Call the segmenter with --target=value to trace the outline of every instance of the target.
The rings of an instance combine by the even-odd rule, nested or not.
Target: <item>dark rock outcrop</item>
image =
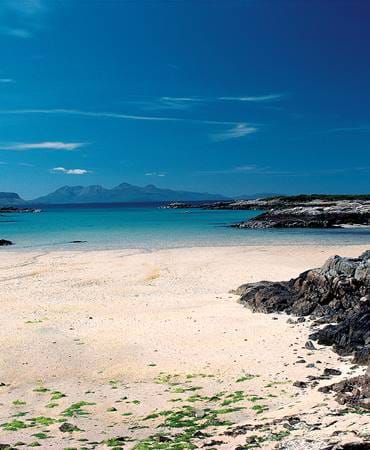
[[[315,320],[314,325],[328,324],[322,328],[317,327],[309,337],[323,345],[332,345],[335,351],[342,355],[354,354],[355,362],[362,364],[370,363],[370,249],[357,258],[352,259],[336,256],[329,258],[322,268],[309,270],[301,274],[298,278],[283,282],[269,282],[265,281],[243,285],[234,292],[240,295],[240,302],[253,311],[265,313],[284,312],[298,316],[308,316]]]
[[[236,224],[231,227],[256,229],[273,228],[327,228],[340,227],[344,225],[370,225],[370,204],[367,202],[341,202],[334,204],[317,206],[309,205],[288,208],[279,206],[264,213],[252,219]]]
[[[0,239],[0,246],[8,246],[13,245],[13,242],[10,241],[5,239]]]
[[[351,407],[358,407],[370,410],[370,365],[365,374],[361,376],[354,377],[334,384],[330,386],[326,387],[326,392],[333,392],[336,394],[335,397],[338,402],[343,405],[347,405]]]

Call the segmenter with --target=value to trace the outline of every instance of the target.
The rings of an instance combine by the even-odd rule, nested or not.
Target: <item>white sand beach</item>
[[[322,373],[325,367],[340,368],[344,377],[350,373],[362,373],[362,368],[351,370],[350,358],[341,359],[329,348],[318,346],[315,352],[303,348],[309,334],[309,323],[288,324],[286,315],[253,314],[237,302],[237,297],[229,292],[245,282],[288,279],[309,268],[320,266],[330,255],[356,256],[367,249],[363,246],[309,246],[223,247],[176,249],[146,252],[128,250],[27,252],[2,250],[0,265],[1,294],[0,361],[0,443],[30,447],[61,449],[72,448],[135,448],[139,442],[164,430],[170,436],[180,433],[180,428],[158,428],[170,415],[159,413],[190,406],[200,417],[209,409],[231,408],[235,410],[220,412],[217,417],[235,424],[262,422],[269,424],[274,419],[297,414],[311,424],[319,421],[323,425],[310,433],[311,438],[319,439],[344,431],[349,438],[356,438],[359,429],[370,425],[367,417],[349,414],[340,418],[329,415],[341,407],[330,396],[317,392],[316,388],[300,389],[293,386],[294,381]],[[246,435],[226,436],[226,425],[208,427],[209,438],[200,436],[199,444],[215,439],[220,442],[206,448],[233,449],[245,443]],[[61,419],[75,426],[75,431],[60,431]],[[261,448],[275,448],[278,438],[261,443]],[[308,429],[301,427],[290,434],[304,437]],[[142,443],[138,448],[192,448],[151,446]],[[279,425],[268,425],[269,430],[280,432]],[[288,440],[289,435],[275,434],[273,436]]]

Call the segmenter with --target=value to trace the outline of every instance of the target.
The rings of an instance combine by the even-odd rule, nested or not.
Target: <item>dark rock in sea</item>
[[[273,208],[262,214],[252,219],[236,224],[231,227],[244,228],[261,229],[268,228],[328,228],[339,227],[348,225],[357,226],[370,226],[370,202],[345,201],[332,204],[325,204],[321,206],[314,206],[310,204],[303,206],[297,206],[288,208],[284,205],[279,204],[277,208]]]
[[[14,245],[13,242],[10,241],[5,239],[0,239],[0,246],[7,246]]]
[[[36,213],[41,212],[41,210],[37,208],[21,207],[9,206],[0,206],[0,214],[7,213]]]
[[[328,259],[322,268],[310,270],[303,273],[296,278],[285,282],[271,282],[263,281],[240,286],[234,293],[241,295],[240,302],[254,312],[270,313],[283,312],[298,316],[308,316],[312,319],[321,319],[315,321],[315,325],[322,324],[328,325],[318,328],[310,335],[310,339],[317,341],[320,345],[332,345],[337,353],[344,355],[354,354],[355,362],[363,364],[370,362],[370,250],[353,259],[334,256]]]
[[[68,242],[72,244],[83,243],[87,243],[87,241],[85,240],[75,240]]]

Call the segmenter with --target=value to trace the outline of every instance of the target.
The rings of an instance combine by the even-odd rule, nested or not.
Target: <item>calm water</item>
[[[44,207],[40,214],[7,214],[0,217],[0,238],[10,239],[17,244],[11,249],[70,248],[132,248],[149,249],[192,246],[224,245],[295,244],[370,244],[370,229],[300,230],[241,230],[227,227],[231,224],[252,217],[260,213],[255,211],[206,211],[197,209],[185,210],[161,209],[152,205],[81,205],[72,206]],[[76,240],[88,241],[83,244],[70,244]]]

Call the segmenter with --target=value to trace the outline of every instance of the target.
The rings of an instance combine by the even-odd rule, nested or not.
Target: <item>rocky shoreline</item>
[[[306,348],[315,351],[315,346],[311,341],[316,341],[319,345],[332,346],[333,350],[342,356],[352,356],[354,364],[369,365],[364,375],[345,380],[338,383],[318,389],[326,393],[333,392],[336,396],[336,400],[341,404],[370,410],[370,249],[356,258],[352,259],[336,256],[330,257],[321,268],[309,270],[303,273],[296,278],[283,282],[270,282],[264,281],[242,285],[234,292],[240,296],[240,303],[254,312],[267,313],[279,313],[284,312],[298,317],[298,322],[310,318],[312,331],[309,336],[311,340],[306,343]],[[324,378],[331,375],[338,375],[342,372],[333,370],[332,373],[323,373]],[[308,382],[297,382],[297,387],[305,388]],[[307,381],[316,383],[317,378],[315,377]],[[288,319],[290,323],[295,323],[292,319]]]
[[[331,345],[335,351],[341,355],[353,355],[355,363],[370,364],[370,249],[355,259],[344,258],[339,256],[330,257],[321,268],[308,270],[295,279],[283,282],[271,282],[263,281],[240,286],[234,293],[240,295],[240,303],[254,312],[270,313],[283,312],[297,316],[301,318],[309,317],[312,321],[313,332],[309,338],[323,345]]]
[[[254,218],[237,224],[232,225],[232,227],[241,228],[261,229],[270,228],[331,228],[349,226],[370,226],[370,203],[342,202],[338,204],[327,206],[300,206],[291,208],[277,209],[273,209]]]
[[[230,227],[248,229],[285,228],[330,228],[352,226],[370,226],[370,201],[368,196],[360,196],[351,198],[350,196],[297,196],[295,197],[279,197],[270,199],[248,200],[196,204],[186,203],[173,203],[167,206],[173,209],[184,209],[195,208],[215,210],[248,210],[265,211],[256,217],[230,226]]]
[[[321,385],[321,380],[326,380],[342,374],[341,370],[326,367],[320,376],[310,376],[304,381],[294,381],[294,386],[300,389],[315,389],[324,394],[333,395],[337,403],[346,407],[336,413],[329,411],[328,415],[334,418],[328,425],[338,422],[335,417],[351,412],[363,416],[370,414],[370,249],[356,258],[347,258],[336,256],[330,257],[321,268],[306,271],[294,279],[284,282],[270,282],[264,281],[242,285],[234,293],[240,295],[240,303],[254,312],[265,313],[286,313],[299,317],[295,320],[287,319],[292,324],[303,322],[309,319],[312,331],[309,337],[318,344],[332,346],[333,350],[343,356],[353,356],[354,365],[351,370],[356,368],[357,364],[368,365],[365,373],[330,384]],[[366,434],[360,438],[360,432],[354,436],[355,440],[341,441],[339,434],[321,441],[308,438],[295,439],[279,444],[275,448],[290,450],[306,449],[319,450],[347,449],[351,450],[370,449],[370,442]],[[263,425],[250,423],[229,429],[225,434],[235,436],[247,436],[246,441],[250,446],[238,446],[235,450],[260,447],[260,442],[257,434]],[[289,415],[269,424],[270,428],[283,424],[285,429],[291,431],[301,427],[310,428],[305,418],[294,415]],[[317,347],[310,339],[305,345],[306,349],[315,352]],[[311,427],[310,431],[320,429],[324,422],[324,418]]]
[[[37,208],[22,207],[8,206],[0,206],[0,215],[4,213],[36,213],[41,212],[41,209]]]

